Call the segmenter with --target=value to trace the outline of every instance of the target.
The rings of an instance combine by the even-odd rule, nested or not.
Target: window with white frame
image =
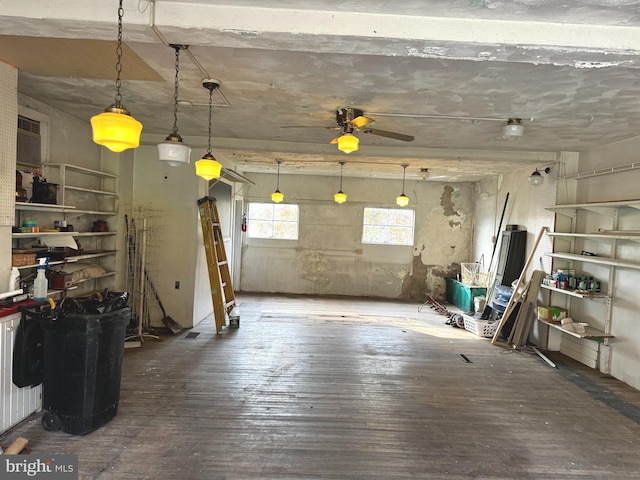
[[[247,236],[250,238],[293,240],[298,240],[299,210],[298,205],[294,204],[282,204],[249,202],[248,206],[247,219],[248,223],[247,230]]]
[[[415,213],[413,209],[373,208],[364,207],[364,211],[362,243],[369,244],[402,245],[413,245],[414,237]]]

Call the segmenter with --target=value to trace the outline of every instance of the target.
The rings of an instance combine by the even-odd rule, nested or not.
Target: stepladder
[[[206,258],[213,305],[213,310],[216,328],[216,332],[220,333],[226,324],[228,315],[234,307],[236,303],[222,231],[215,198],[207,196],[202,198],[197,201],[201,221]]]

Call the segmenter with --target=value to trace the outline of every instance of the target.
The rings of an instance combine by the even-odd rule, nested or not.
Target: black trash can
[[[42,418],[43,428],[48,431],[63,431],[70,434],[83,435],[90,433],[109,421],[116,415],[119,401],[121,377],[126,329],[130,319],[130,310],[127,306],[100,313],[72,313],[60,312],[57,318],[43,322],[44,340],[43,405],[46,410]]]

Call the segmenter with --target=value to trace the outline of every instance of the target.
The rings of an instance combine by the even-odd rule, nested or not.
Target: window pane
[[[363,233],[362,242],[374,244],[407,245],[413,245],[415,211],[411,209],[396,209],[364,208]]]
[[[273,223],[269,221],[252,220],[249,225],[248,230],[250,237],[259,238],[271,238],[273,231]]]
[[[248,204],[248,219],[249,223],[247,231],[247,237],[252,238],[282,239],[289,240],[296,240],[298,236],[299,210],[298,205],[286,204],[252,203]]]
[[[272,220],[273,216],[273,204],[259,203],[249,203],[248,214],[248,219],[268,220]]]
[[[298,235],[297,228],[297,223],[291,222],[274,222],[274,238],[287,239],[297,239]]]

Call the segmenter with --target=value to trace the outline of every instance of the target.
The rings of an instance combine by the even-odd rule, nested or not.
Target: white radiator
[[[12,383],[12,372],[13,350],[17,330],[20,320],[20,314],[16,313],[0,319],[0,434],[4,432],[26,418],[34,412],[40,411],[42,406],[42,389],[41,385],[33,388],[29,387],[19,388]]]

